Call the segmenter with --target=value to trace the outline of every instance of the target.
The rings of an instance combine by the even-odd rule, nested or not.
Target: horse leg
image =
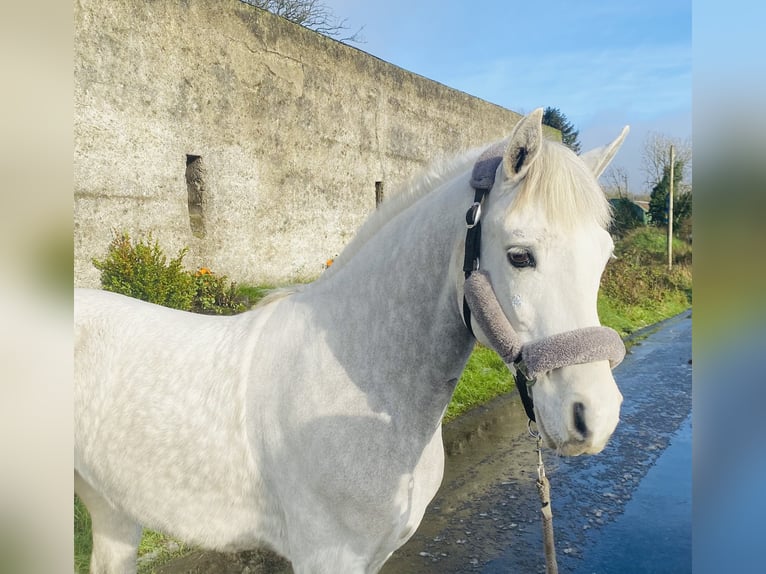
[[[292,561],[294,574],[370,574],[371,572],[368,567],[368,562],[365,558],[354,553],[345,547],[327,547],[304,555]]]
[[[103,497],[75,472],[75,491],[89,511],[91,517],[93,546],[90,565],[90,574],[136,574],[137,549],[141,538],[142,528],[131,518],[117,509]]]

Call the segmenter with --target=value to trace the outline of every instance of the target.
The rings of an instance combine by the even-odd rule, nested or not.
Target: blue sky
[[[528,112],[538,107],[552,106],[560,109],[579,130],[584,151],[609,142],[629,123],[632,132],[613,165],[627,169],[631,192],[641,192],[645,187],[641,156],[647,134],[653,131],[679,139],[691,138],[692,112],[692,89],[691,0],[579,0],[547,0],[541,3],[494,0],[451,1],[421,0],[376,2],[360,0],[325,0],[325,4],[353,30],[363,26],[362,34],[367,41],[356,47],[398,66],[517,112]]]

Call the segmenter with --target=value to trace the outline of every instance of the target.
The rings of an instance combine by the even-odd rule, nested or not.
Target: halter
[[[612,370],[621,362],[625,354],[625,347],[618,333],[610,328],[601,326],[587,327],[557,334],[522,345],[520,338],[503,312],[493,290],[489,274],[480,269],[481,227],[481,211],[484,200],[493,187],[497,169],[502,161],[504,142],[500,142],[484,151],[474,166],[470,184],[475,189],[474,201],[466,215],[467,227],[463,270],[465,274],[463,306],[463,320],[471,335],[475,337],[471,324],[472,314],[493,348],[507,365],[513,365],[516,373],[517,385],[526,414],[531,421],[535,421],[534,406],[531,389],[537,378],[547,372],[570,365],[609,360]]]
[[[504,149],[504,142],[500,142],[485,150],[477,160],[473,168],[470,184],[475,189],[474,201],[466,214],[466,221],[467,229],[463,270],[467,281],[472,273],[479,270],[480,264],[481,234],[481,211],[484,200],[493,187],[497,168],[502,161],[502,153]],[[474,335],[471,325],[471,310],[464,296],[463,305],[463,320],[470,333]]]

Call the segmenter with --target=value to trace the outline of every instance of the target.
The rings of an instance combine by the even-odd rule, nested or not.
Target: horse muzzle
[[[562,368],[608,360],[611,369],[615,368],[625,357],[625,347],[618,333],[611,328],[600,326],[587,327],[561,333],[523,344],[502,310],[496,297],[488,274],[483,271],[475,271],[465,281],[464,296],[474,318],[487,338],[490,345],[500,356],[506,364],[515,368],[517,384],[527,416],[537,423],[531,389],[538,378],[546,374],[560,373]],[[590,445],[585,412],[588,407],[584,402],[574,401],[572,408],[570,426],[574,429],[572,436],[581,438],[568,439],[566,443],[555,445],[558,449],[587,452],[593,449],[601,449],[604,445]]]
[[[603,450],[618,424],[623,397],[614,381],[608,363],[603,361],[573,365],[547,372],[538,379],[534,386],[537,427],[546,445],[557,450],[560,454],[568,456],[597,453]]]

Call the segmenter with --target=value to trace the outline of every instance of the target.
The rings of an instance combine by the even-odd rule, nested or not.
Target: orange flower
[[[197,276],[208,275],[212,275],[213,273],[210,269],[205,267],[200,267],[202,268],[199,268],[195,275]]]
[[[332,259],[328,259],[325,264],[325,267],[329,268],[332,265],[334,261],[334,259],[330,258]]]

